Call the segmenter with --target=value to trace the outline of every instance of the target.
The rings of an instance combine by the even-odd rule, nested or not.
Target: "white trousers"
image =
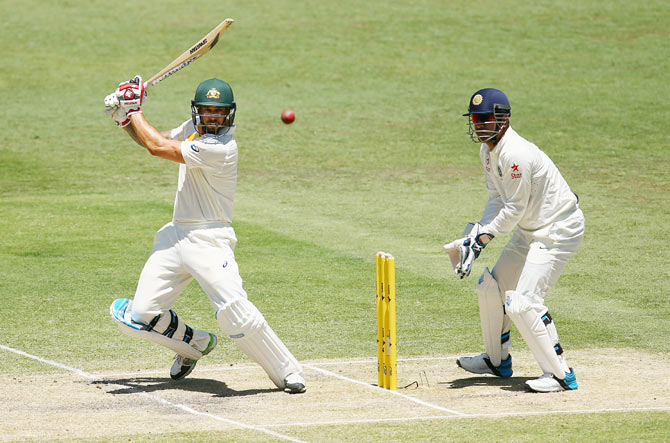
[[[585,221],[582,210],[578,209],[567,219],[556,223],[541,231],[534,232],[517,229],[501,254],[493,269],[492,274],[498,283],[500,292],[503,296],[507,290],[514,290],[523,294],[532,300],[534,305],[544,306],[544,299],[549,290],[555,286],[570,257],[576,253],[583,239],[585,228]]]
[[[134,321],[147,324],[156,316],[170,309],[186,286],[195,278],[209,298],[212,306],[216,312],[226,304],[240,298],[247,299],[233,251],[236,243],[235,231],[231,226],[221,223],[187,224],[170,222],[161,228],[155,236],[153,249],[141,273],[132,306],[132,317]]]
[[[561,379],[569,369],[559,342],[558,333],[545,304],[545,296],[556,284],[570,257],[575,254],[584,236],[585,224],[583,213],[577,208],[570,218],[554,224],[540,231],[531,232],[518,228],[503,250],[492,272],[505,303],[502,326],[502,336],[508,335],[512,319],[538,362],[544,373],[552,373]],[[507,358],[510,343],[509,339],[502,343],[501,359]]]

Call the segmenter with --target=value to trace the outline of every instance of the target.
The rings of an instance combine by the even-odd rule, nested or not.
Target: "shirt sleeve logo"
[[[191,144],[191,147],[192,151],[197,152],[201,151],[200,150],[196,144]]]

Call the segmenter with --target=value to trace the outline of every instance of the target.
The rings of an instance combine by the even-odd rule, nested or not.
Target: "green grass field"
[[[466,222],[479,220],[487,196],[476,145],[469,140],[463,116],[472,92],[485,86],[503,89],[511,99],[513,128],[550,155],[577,194],[587,220],[587,238],[547,300],[567,352],[609,349],[625,358],[628,349],[670,357],[670,246],[662,239],[670,226],[667,76],[670,69],[670,9],[667,1],[495,2],[358,2],[352,1],[191,3],[155,0],[143,2],[1,0],[3,61],[0,67],[3,141],[0,145],[0,344],[92,373],[166,369],[169,363],[164,349],[121,335],[107,313],[114,298],[131,296],[157,230],[171,218],[178,166],[151,156],[132,142],[103,112],[102,98],[135,73],[149,78],[225,17],[237,20],[213,52],[151,89],[143,112],[158,129],[170,129],[190,117],[190,100],[199,81],[216,76],[232,83],[238,107],[236,136],[240,149],[239,178],[234,226],[239,240],[236,254],[249,296],[300,360],[373,358],[375,352],[374,254],[382,249],[397,256],[399,356],[406,357],[457,355],[482,351],[474,284],[483,267],[493,265],[507,238],[496,239],[476,263],[473,276],[463,282],[452,276],[440,245],[459,236]],[[490,441],[665,441],[670,430],[670,404],[664,410],[462,421],[457,420],[322,426],[281,433],[311,441],[323,441],[337,433],[342,440],[459,441],[485,434]],[[204,292],[192,283],[174,307],[181,317],[201,329],[219,330]],[[27,376],[63,374],[63,370],[0,349],[0,374],[15,380]],[[205,363],[216,365],[247,361],[230,342],[223,342]],[[175,441],[221,441],[220,433],[168,434]],[[260,438],[254,432],[238,428],[225,438],[243,442]],[[296,111],[296,123],[284,126],[278,117],[285,107]],[[168,436],[132,434],[108,438],[161,441]],[[634,366],[611,383],[633,386]],[[528,350],[513,328],[513,349]],[[660,367],[658,377],[666,384],[670,368]]]

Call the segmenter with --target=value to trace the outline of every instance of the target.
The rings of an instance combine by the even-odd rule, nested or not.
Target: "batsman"
[[[244,289],[233,251],[237,241],[232,225],[233,207],[237,177],[238,147],[234,137],[236,105],[231,87],[227,82],[214,78],[199,83],[191,104],[191,118],[172,130],[160,132],[147,121],[141,109],[146,97],[145,84],[139,75],[123,83],[104,99],[106,111],[133,140],[153,155],[179,164],[177,188],[172,220],[156,232],[153,249],[140,275],[134,299],[119,298],[111,304],[110,313],[122,331],[132,336],[151,340],[177,353],[169,374],[177,381],[190,374],[199,359],[211,352],[217,344],[217,335],[188,326],[172,308],[181,292],[195,278],[209,298],[222,331],[249,357],[262,367],[276,386],[290,393],[300,393],[306,390],[301,366],[248,297]]]
[[[510,352],[510,327],[513,322],[543,371],[541,377],[525,382],[531,390],[538,392],[554,392],[578,389],[575,371],[568,366],[553,319],[545,305],[545,296],[556,284],[570,257],[576,253],[585,233],[585,218],[578,204],[578,200],[551,159],[535,145],[522,137],[510,126],[511,107],[507,96],[498,89],[487,88],[474,92],[465,115],[469,120],[469,133],[474,142],[480,143],[480,156],[489,196],[480,221],[467,226],[464,237],[443,246],[451,257],[456,275],[463,279],[469,275],[474,261],[494,237],[514,231],[492,270],[485,268],[477,284],[477,291],[485,352],[475,357],[461,357],[456,361],[458,366],[471,373],[510,377],[513,372]]]

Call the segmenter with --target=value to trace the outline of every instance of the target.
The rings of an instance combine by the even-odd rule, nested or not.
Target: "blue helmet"
[[[499,113],[504,114],[511,115],[511,107],[507,97],[501,90],[490,88],[486,88],[475,92],[471,98],[468,110],[468,112],[462,116],[468,116],[472,114],[495,114]]]
[[[468,112],[462,115],[468,117],[469,134],[473,141],[483,143],[490,142],[497,143],[501,135],[507,127],[508,123],[508,119],[511,114],[511,107],[507,97],[501,90],[490,88],[485,88],[474,93],[470,100]],[[492,129],[490,124],[485,126],[481,123],[495,123],[495,127]]]

